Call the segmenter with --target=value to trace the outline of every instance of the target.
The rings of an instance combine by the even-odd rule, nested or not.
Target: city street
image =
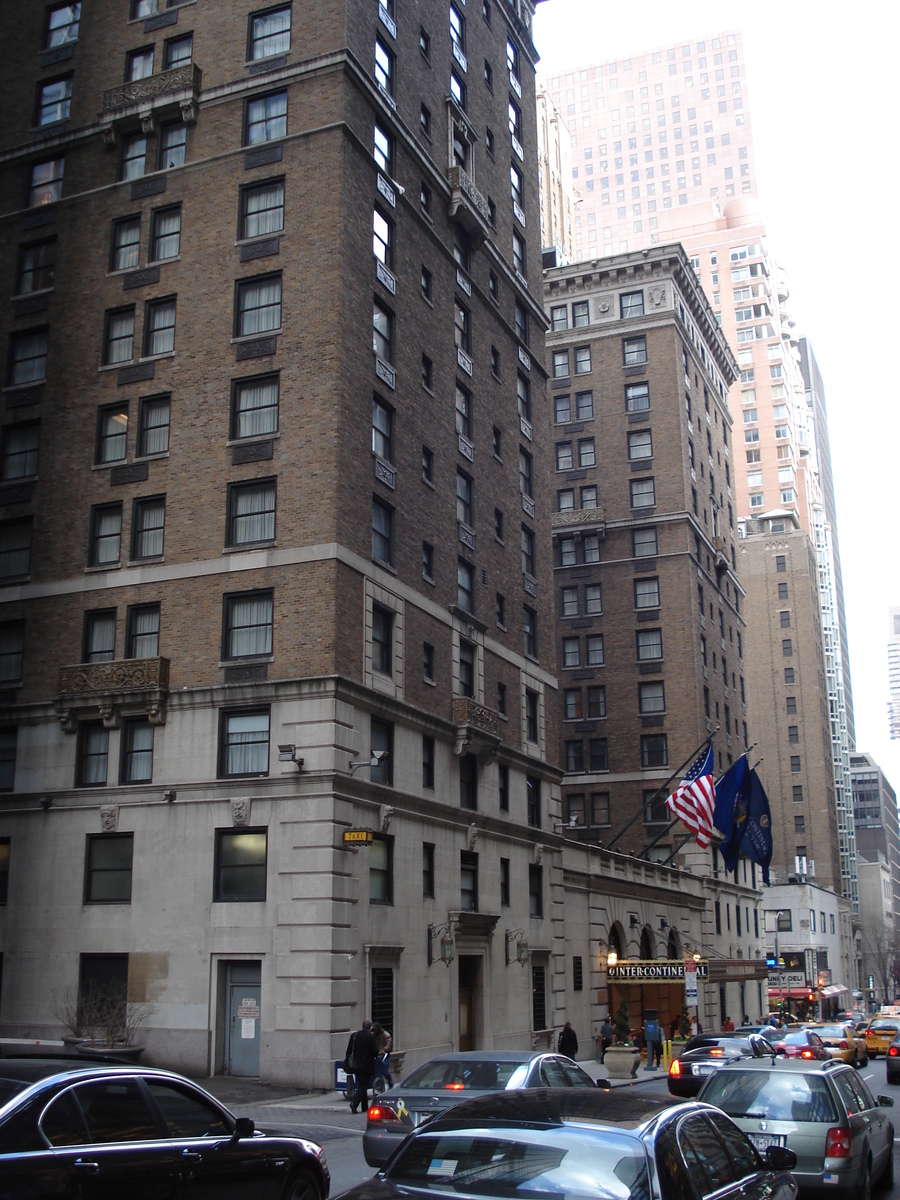
[[[252,1116],[258,1127],[268,1131],[308,1137],[324,1146],[332,1178],[331,1197],[337,1197],[344,1191],[374,1174],[363,1158],[362,1142],[365,1120],[364,1116],[351,1114],[345,1101],[336,1094],[300,1095],[287,1089],[219,1077],[214,1080],[197,1080],[239,1115]],[[872,1062],[860,1072],[873,1094],[892,1095],[898,1105],[893,1121],[900,1135],[900,1088],[886,1085],[884,1062],[880,1059]],[[650,1073],[641,1068],[634,1085],[646,1094],[668,1096],[665,1075],[661,1072]],[[900,1200],[900,1161],[898,1157],[898,1137],[894,1137],[895,1174],[898,1181],[891,1190],[879,1193],[887,1200]]]

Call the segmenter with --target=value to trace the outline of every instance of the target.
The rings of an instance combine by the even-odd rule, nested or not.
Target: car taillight
[[[805,1049],[800,1052],[800,1056],[805,1059],[811,1059],[814,1057],[813,1050]]]
[[[677,1058],[672,1061],[669,1070],[669,1074],[673,1076],[680,1076],[681,1073],[680,1062]]]
[[[387,1105],[381,1105],[373,1104],[368,1109],[367,1116],[369,1123],[396,1124],[401,1124],[400,1117],[394,1109]]]
[[[452,1082],[445,1085],[444,1084],[445,1090],[465,1090],[465,1084],[461,1082]]]
[[[888,1056],[893,1057],[897,1057],[900,1052],[896,1046],[892,1045],[888,1047]]]
[[[848,1044],[846,1040],[841,1040],[838,1044],[839,1048],[844,1049],[846,1049]]]
[[[721,1057],[725,1054],[722,1048],[712,1048],[710,1051],[710,1057]]]
[[[827,1130],[825,1154],[825,1158],[849,1158],[852,1154],[852,1134],[849,1128],[836,1127]]]

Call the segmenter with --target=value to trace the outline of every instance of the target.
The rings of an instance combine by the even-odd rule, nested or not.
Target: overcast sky
[[[547,0],[539,4],[533,30],[540,78],[679,41],[695,40],[728,29],[742,32],[761,207],[771,252],[787,273],[797,332],[809,337],[824,379],[829,417],[848,628],[858,750],[870,752],[900,791],[900,742],[889,741],[887,671],[888,606],[900,606],[900,531],[897,524],[900,492],[900,423],[896,377],[900,340],[889,281],[894,274],[900,218],[898,211],[898,132],[888,115],[899,112],[897,50],[900,23],[896,7],[865,2],[842,8],[806,2],[758,0],[754,4],[697,0],[681,5],[655,0],[618,6],[598,0]]]

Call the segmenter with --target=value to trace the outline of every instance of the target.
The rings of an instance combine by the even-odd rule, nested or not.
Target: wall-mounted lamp
[[[292,762],[298,766],[298,770],[302,771],[304,762],[303,757],[296,756],[296,748],[295,744],[279,744],[279,753],[278,760],[281,762]]]
[[[669,927],[669,925],[666,916],[660,916],[659,932],[665,932]]]
[[[165,789],[163,793],[163,798],[165,802],[172,803],[176,800],[177,794],[176,789]]]
[[[45,811],[51,807],[52,803],[52,798],[49,796],[41,796],[39,799],[39,806]]]
[[[615,967],[618,962],[618,953],[614,950],[608,950],[607,955],[607,967]]]
[[[529,960],[529,950],[527,942],[524,937],[524,929],[519,929],[505,932],[505,964],[508,966],[512,960],[510,954],[510,944],[513,938],[517,938],[516,945],[516,955],[515,959],[522,967],[526,966]]]
[[[452,933],[452,925],[450,921],[438,926],[428,925],[427,930],[427,964],[430,968],[434,960],[432,941],[440,934],[440,959],[448,968],[454,957],[453,949],[454,945]]]
[[[356,770],[364,766],[375,767],[380,766],[387,757],[389,752],[382,750],[377,750],[372,752],[371,757],[366,760],[361,760],[351,761],[348,766],[349,771],[351,774]]]
[[[554,830],[560,830],[567,829],[572,830],[580,827],[580,825],[576,812],[572,811],[566,821],[560,821],[554,822]]]
[[[638,917],[634,914],[632,912],[629,916],[630,929],[637,928],[640,924]]]

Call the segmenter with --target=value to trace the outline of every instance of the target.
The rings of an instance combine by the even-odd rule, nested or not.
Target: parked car
[[[594,1080],[576,1063],[562,1055],[537,1051],[474,1051],[447,1054],[428,1061],[383,1094],[369,1107],[363,1145],[366,1162],[371,1166],[381,1166],[411,1130],[475,1092],[499,1092],[518,1088],[563,1087],[597,1089]]]
[[[900,1019],[889,1017],[876,1017],[870,1020],[866,1028],[865,1037],[868,1056],[874,1058],[881,1054],[886,1054],[889,1046],[900,1029]]]
[[[763,1057],[771,1061],[774,1057],[774,1049],[766,1038],[758,1034],[739,1037],[734,1034],[718,1032],[697,1035],[686,1042],[682,1053],[670,1063],[668,1075],[668,1088],[671,1094],[682,1097],[692,1097],[697,1095],[708,1076],[725,1062],[735,1059]]]
[[[866,1066],[868,1062],[868,1054],[864,1038],[858,1037],[851,1023],[847,1022],[828,1024],[809,1024],[807,1027],[818,1035],[826,1049],[833,1058],[839,1058],[855,1067]]]
[[[894,1128],[886,1110],[894,1101],[885,1095],[874,1099],[860,1074],[838,1060],[822,1061],[778,1058],[773,1065],[751,1060],[729,1064],[706,1082],[699,1099],[717,1106],[730,1116],[761,1150],[774,1144],[794,1150],[798,1161],[792,1173],[800,1189],[844,1196],[851,1200],[868,1200],[874,1181],[892,1185]]]
[[[777,1040],[781,1033],[779,1029],[769,1024],[748,1024],[739,1026],[735,1029],[734,1034],[739,1037],[745,1037],[751,1034],[758,1034],[764,1037],[771,1042]]]
[[[798,1058],[810,1060],[826,1061],[832,1057],[816,1031],[803,1028],[786,1031],[772,1044],[777,1054],[790,1058]]]
[[[587,1200],[694,1200],[714,1193],[719,1200],[795,1200],[796,1185],[786,1170],[796,1164],[796,1155],[779,1146],[761,1156],[728,1117],[707,1106],[626,1093],[572,1088],[509,1091],[465,1101],[414,1131],[381,1172],[342,1195],[342,1200],[391,1200],[431,1192],[474,1198],[578,1197]]]
[[[96,1198],[126,1197],[130,1200],[165,1200],[176,1195],[225,1196],[238,1200],[270,1196],[275,1200],[327,1200],[331,1180],[324,1153],[316,1143],[299,1137],[267,1136],[255,1130],[251,1118],[237,1117],[197,1085],[174,1073],[144,1067],[91,1064],[64,1058],[0,1058],[0,1200],[28,1200],[48,1196]]]
[[[892,1085],[900,1082],[900,1033],[897,1034],[888,1047],[885,1058],[886,1060],[886,1079],[887,1083]]]

